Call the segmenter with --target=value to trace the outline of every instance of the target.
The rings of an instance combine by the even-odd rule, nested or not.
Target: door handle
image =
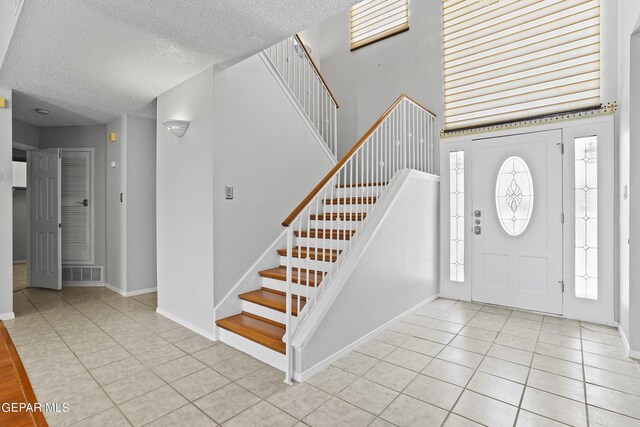
[[[75,203],[80,204],[86,207],[88,206],[88,199],[85,199],[81,202],[77,202]]]
[[[479,226],[475,226],[474,229],[474,234],[476,235],[480,235],[481,233],[481,227]]]

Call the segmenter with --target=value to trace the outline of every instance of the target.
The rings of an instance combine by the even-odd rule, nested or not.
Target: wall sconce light
[[[108,141],[112,142],[116,142],[117,141],[117,137],[115,132],[110,132],[108,136]]]
[[[0,98],[0,108],[5,108],[6,106],[6,102],[5,98],[1,97]]]
[[[189,121],[179,120],[170,120],[163,123],[167,130],[174,134],[174,135],[178,137],[182,137],[185,133],[190,123]]]

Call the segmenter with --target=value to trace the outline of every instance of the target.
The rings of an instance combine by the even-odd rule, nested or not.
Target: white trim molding
[[[63,288],[68,287],[66,288],[96,287],[106,287],[104,282],[82,282],[64,281],[62,282]]]
[[[198,327],[189,322],[182,319],[160,308],[156,308],[156,312],[166,318],[173,321],[190,330],[212,341],[217,341],[214,331],[208,331]]]
[[[435,294],[403,313],[387,322],[351,344],[328,357],[302,373],[298,372],[294,372],[294,379],[299,382],[305,381],[341,357],[353,350],[366,341],[383,332],[388,326],[405,318],[429,303],[439,298],[439,294]]]
[[[640,351],[635,351],[630,349],[629,341],[628,340],[625,334],[624,330],[620,324],[620,323],[616,322],[616,326],[620,335],[621,339],[622,339],[625,350],[627,353],[628,357],[639,360],[640,362]],[[637,367],[640,369],[640,366]]]
[[[149,288],[133,291],[126,291],[118,288],[105,282],[105,287],[125,297],[131,297],[149,293],[156,292],[157,292],[157,287]]]
[[[11,320],[15,319],[15,315],[14,312],[10,312],[6,313],[0,313],[0,321],[4,321]]]

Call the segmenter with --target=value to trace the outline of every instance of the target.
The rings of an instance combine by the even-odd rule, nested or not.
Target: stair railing
[[[283,226],[287,228],[286,303],[286,341],[287,375],[285,381],[290,382],[293,374],[292,341],[295,334],[330,286],[333,278],[342,268],[348,255],[367,224],[366,217],[371,214],[375,206],[372,202],[379,202],[385,195],[385,189],[399,171],[406,168],[433,173],[434,161],[433,151],[436,134],[435,114],[403,93],[388,109],[283,222]],[[294,257],[294,237],[298,243],[298,250]]]
[[[265,50],[264,52],[287,85],[300,106],[304,110],[311,122],[322,138],[333,155],[337,157],[337,110],[339,106],[334,96],[300,37],[296,35],[288,38]]]

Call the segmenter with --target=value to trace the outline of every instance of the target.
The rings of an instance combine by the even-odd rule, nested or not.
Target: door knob
[[[77,202],[75,203],[80,204],[86,207],[88,206],[88,199],[85,199],[81,202]]]
[[[475,226],[474,229],[474,234],[476,235],[480,235],[481,233],[481,227],[479,226]]]

